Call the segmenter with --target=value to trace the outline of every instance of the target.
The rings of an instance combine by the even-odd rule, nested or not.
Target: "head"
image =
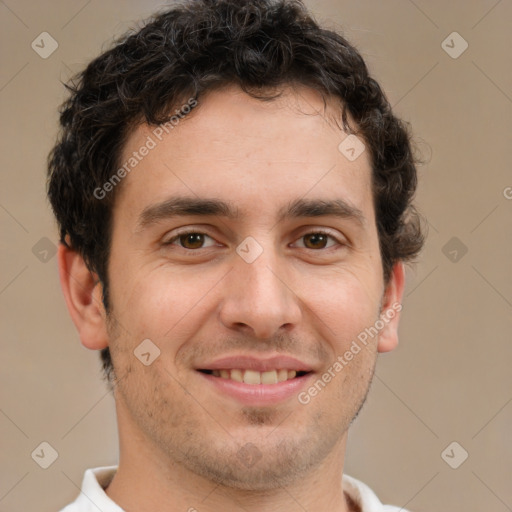
[[[105,374],[115,384],[118,412],[129,430],[143,432],[156,452],[208,478],[248,488],[276,486],[324,459],[342,439],[366,396],[378,351],[389,351],[396,345],[404,263],[418,254],[424,240],[411,202],[418,182],[406,126],[393,115],[389,104],[358,52],[339,34],[320,28],[298,1],[197,0],[178,4],[148,21],[141,29],[122,38],[87,67],[68,87],[70,96],[61,109],[61,136],[49,158],[49,197],[59,225],[61,242],[59,261],[68,305],[84,345],[101,351]],[[245,355],[286,367],[293,363],[274,358],[294,357],[308,390],[328,371],[332,379],[307,404],[289,399],[271,404],[248,401],[241,409],[236,398],[221,397],[214,381],[223,364],[252,366]],[[240,465],[240,449],[254,447],[264,463]],[[352,343],[379,320],[383,326],[355,351]],[[143,339],[142,352],[150,354],[146,366],[135,355]],[[354,356],[344,364],[336,358],[351,350]],[[332,368],[337,359],[343,370]],[[297,459],[298,445],[305,456]]]

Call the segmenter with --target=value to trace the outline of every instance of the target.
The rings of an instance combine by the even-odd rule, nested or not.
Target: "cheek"
[[[179,338],[184,336],[186,330],[198,325],[198,317],[204,314],[205,306],[208,302],[208,295],[223,274],[214,275],[210,272],[196,270],[192,272],[192,266],[186,269],[177,270],[160,266],[145,273],[140,269],[131,274],[137,276],[137,280],[126,280],[118,289],[116,305],[121,304],[116,311],[116,315],[125,326],[132,338],[162,340],[172,334]]]
[[[321,326],[326,340],[331,340],[331,345],[338,354],[367,327],[373,324],[378,319],[381,296],[381,291],[374,277],[369,273],[349,271],[344,269],[333,274],[316,279],[317,286],[308,286],[308,278],[303,279],[302,285],[304,301],[321,322],[315,321],[317,325]]]

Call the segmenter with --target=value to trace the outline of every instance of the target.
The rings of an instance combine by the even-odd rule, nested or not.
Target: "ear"
[[[379,334],[378,347],[377,345],[378,352],[387,352],[393,350],[398,344],[398,328],[400,313],[402,307],[401,303],[405,285],[405,268],[403,262],[397,262],[394,266],[388,283],[385,290],[380,318],[384,325]]]
[[[92,350],[100,350],[108,346],[108,335],[105,311],[102,300],[103,287],[96,274],[90,271],[81,255],[61,242],[58,249],[58,263],[61,286],[70,315],[79,333],[82,344]]]

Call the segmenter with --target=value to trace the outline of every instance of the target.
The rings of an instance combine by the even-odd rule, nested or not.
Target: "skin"
[[[112,246],[109,264],[110,317],[103,309],[101,284],[76,252],[61,245],[58,252],[61,280],[70,313],[85,346],[96,351],[110,345],[116,376],[114,389],[120,437],[120,465],[106,493],[126,511],[236,510],[255,511],[297,510],[346,512],[351,509],[340,485],[348,428],[366,398],[378,352],[390,351],[397,345],[398,314],[305,406],[295,396],[272,406],[249,406],[221,393],[196,370],[216,358],[243,354],[263,358],[285,353],[311,365],[315,382],[364,330],[401,299],[404,287],[404,264],[395,264],[389,283],[384,283],[371,190],[371,161],[367,150],[351,163],[337,148],[347,135],[326,118],[320,94],[308,88],[286,89],[279,99],[269,102],[257,101],[233,86],[211,93],[152,150],[123,181],[114,205]],[[142,228],[138,219],[144,210],[175,195],[229,201],[239,210],[237,219],[220,216],[180,216],[161,219]],[[327,200],[342,199],[362,212],[362,221],[332,216],[278,219],[278,211],[296,199]],[[128,137],[121,162],[142,146],[154,128],[142,124]],[[148,337],[160,350],[160,356],[146,367],[133,354],[138,345]],[[251,235],[264,251],[250,264],[235,252],[240,243]],[[170,245],[163,244],[182,231],[208,234],[195,245],[175,239]],[[259,456],[249,468],[239,453],[245,445]],[[326,246],[310,235],[321,230],[330,233]],[[335,103],[329,102],[327,111],[334,114]]]

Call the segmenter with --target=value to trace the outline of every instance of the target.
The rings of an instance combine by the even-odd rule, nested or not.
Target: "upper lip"
[[[237,369],[252,370],[262,372],[280,369],[292,370],[309,372],[314,370],[310,365],[290,356],[279,355],[265,359],[244,355],[238,356],[230,356],[219,358],[198,367],[197,370],[206,370]]]

